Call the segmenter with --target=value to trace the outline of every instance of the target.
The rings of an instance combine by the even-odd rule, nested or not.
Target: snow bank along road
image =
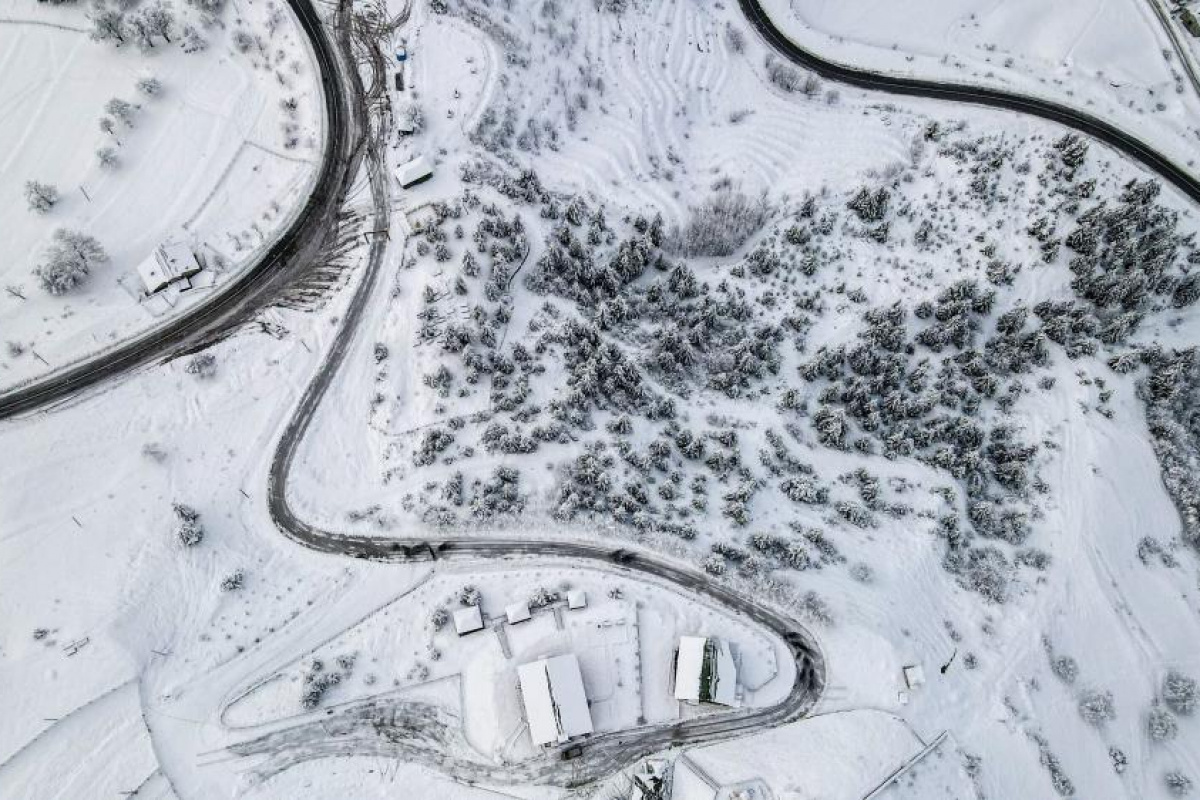
[[[1200,203],[1200,180],[1136,137],[1096,117],[1047,100],[1027,97],[997,89],[886,75],[829,61],[797,45],[776,27],[758,0],[739,0],[740,7],[747,20],[769,46],[781,56],[829,79],[864,89],[906,96],[920,97],[989,106],[1029,114],[1073,128],[1117,149],[1172,184],[1193,201]]]
[[[306,265],[316,259],[361,162],[362,123],[360,111],[346,93],[347,75],[328,31],[310,0],[288,0],[314,53],[324,100],[325,146],[318,175],[311,194],[286,231],[264,255],[262,259],[205,302],[180,317],[62,371],[0,394],[0,419],[36,410],[159,358],[179,354],[232,327],[279,292]],[[345,21],[349,10],[348,2],[338,15]]]

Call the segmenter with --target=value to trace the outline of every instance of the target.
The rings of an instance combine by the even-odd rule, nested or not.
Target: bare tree
[[[172,8],[161,0],[158,0],[141,11],[141,17],[144,22],[151,37],[161,36],[167,43],[171,43],[171,37],[175,29],[175,16]]]
[[[101,167],[108,169],[115,168],[119,163],[119,159],[115,148],[109,147],[101,147],[96,150],[96,156]]]
[[[82,282],[94,267],[108,262],[109,258],[101,245],[94,237],[75,231],[60,228],[54,232],[51,246],[47,249],[44,260],[34,271],[46,291],[54,295],[64,294]]]
[[[112,97],[105,105],[105,111],[128,127],[133,127],[133,114],[136,106],[120,98]]]
[[[115,42],[117,47],[126,42],[127,29],[124,14],[117,10],[102,8],[97,8],[91,17],[92,25],[90,36],[93,40],[98,42],[111,41]]]
[[[30,210],[44,215],[55,205],[59,198],[58,190],[52,185],[44,184],[32,180],[25,182],[25,194]]]
[[[149,97],[156,97],[162,92],[162,83],[155,77],[151,76],[142,79],[138,81],[137,86],[138,90]]]

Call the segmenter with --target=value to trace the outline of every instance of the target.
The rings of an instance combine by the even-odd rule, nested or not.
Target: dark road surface
[[[739,594],[697,570],[657,554],[594,541],[407,536],[367,536],[323,530],[298,517],[288,503],[286,486],[292,463],[319,406],[356,338],[360,319],[381,272],[387,243],[383,237],[373,238],[368,261],[325,360],[305,390],[276,447],[268,475],[267,497],[271,518],[287,538],[316,552],[381,561],[509,559],[520,564],[532,556],[583,561],[627,573],[654,576],[706,597],[779,636],[793,654],[797,677],[781,704],[593,736],[582,742],[583,754],[570,762],[570,783],[587,783],[667,746],[718,740],[800,719],[810,712],[824,690],[828,668],[816,639],[792,617],[770,605]],[[344,54],[341,58],[309,0],[290,0],[318,58],[326,102],[328,145],[315,191],[287,233],[262,262],[197,311],[62,374],[0,396],[0,419],[29,411],[182,348],[220,329],[279,290],[298,268],[317,253],[338,212],[346,190],[365,157],[375,206],[375,230],[390,228],[390,195],[382,149],[391,123],[383,110],[382,135],[369,136],[362,79]],[[992,106],[1025,113],[1064,124],[1115,147],[1165,179],[1193,200],[1200,201],[1200,183],[1135,137],[1093,117],[1047,101],[1020,97],[1000,91],[884,76],[828,62],[792,43],[770,23],[757,0],[738,0],[748,21],[779,55],[835,81],[875,91]],[[557,751],[526,766],[547,780],[561,780],[563,765]],[[349,24],[343,16],[339,44],[343,54],[350,53]],[[387,61],[367,55],[371,72],[378,72]],[[372,87],[387,86],[377,73]]]
[[[238,323],[279,294],[319,253],[345,198],[346,192],[361,164],[362,134],[356,121],[359,117],[345,93],[346,78],[327,29],[309,0],[288,0],[311,46],[316,60],[324,101],[325,150],[312,192],[286,231],[259,261],[199,305],[170,322],[44,378],[36,379],[0,394],[0,419],[34,411],[65,399],[98,384],[149,363],[181,353]]]
[[[1200,202],[1200,180],[1140,139],[1097,117],[1048,100],[1026,97],[1002,90],[912,78],[891,76],[828,61],[794,43],[771,21],[758,0],[738,0],[745,18],[767,44],[781,56],[830,80],[868,90],[903,96],[918,97],[999,108],[1042,118],[1076,130],[1113,147],[1164,179],[1193,201]]]

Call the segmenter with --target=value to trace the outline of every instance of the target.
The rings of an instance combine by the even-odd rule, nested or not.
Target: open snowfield
[[[1172,42],[1147,0],[1087,0],[1081,3],[1028,0],[932,0],[919,6],[876,0],[763,0],[762,5],[775,23],[797,43],[835,61],[892,74],[1008,89],[1052,100],[1092,113],[1144,138],[1196,172],[1195,152],[1200,135],[1200,95]],[[1195,51],[1183,53],[1196,69]],[[1181,41],[1196,41],[1180,30]]]
[[[389,170],[424,154],[435,174],[413,188],[390,184],[386,246],[373,284],[365,245],[348,250],[337,291],[307,310],[272,310],[211,348],[213,374],[191,374],[183,361],[155,365],[47,412],[0,422],[0,678],[7,691],[0,745],[0,795],[31,799],[137,793],[159,798],[627,798],[634,769],[616,748],[623,736],[766,710],[786,698],[797,668],[783,639],[708,595],[614,564],[519,553],[491,559],[374,560],[308,549],[271,518],[268,491],[280,491],[306,531],[437,543],[467,538],[587,543],[652,552],[786,615],[812,634],[825,661],[825,688],[808,718],[698,745],[681,736],[661,753],[679,800],[951,799],[1188,797],[1180,778],[1200,782],[1200,709],[1168,691],[1169,676],[1200,678],[1200,571],[1193,477],[1199,460],[1186,371],[1170,359],[1197,339],[1197,208],[1178,192],[1132,183],[1152,176],[1105,147],[1017,114],[869,93],[781,73],[733,5],[663,0],[604,3],[399,2],[357,10],[402,19],[381,52],[407,46],[404,91],[388,90],[394,118],[415,120],[412,134],[382,136]],[[91,336],[119,338],[152,323],[116,280],[169,229],[184,223],[213,243],[244,232],[225,279],[281,224],[313,166],[321,141],[279,149],[278,85],[218,34],[202,54],[116,52],[63,29],[0,23],[0,61],[41,66],[55,92],[23,93],[0,77],[0,108],[21,108],[4,165],[0,220],[18,219],[7,268],[28,299],[0,297],[4,337],[26,330],[39,355],[79,358]],[[793,0],[810,46],[842,61],[968,80],[989,72],[1006,87],[1075,101],[1178,154],[1186,146],[1194,97],[1176,94],[1152,14],[1129,0],[1109,0],[1070,12],[1019,1],[922,4],[923,27],[900,7]],[[573,763],[532,745],[515,677],[518,664],[563,652],[577,654],[596,732]],[[670,688],[679,635],[724,638],[739,658],[739,711],[676,702]],[[91,229],[114,258],[73,296],[48,297],[20,266],[58,223]],[[152,69],[163,95],[144,100],[116,172],[94,166],[99,106]],[[280,487],[268,478],[275,449],[344,324],[355,332]],[[74,188],[44,218],[26,212],[19,187],[28,176]],[[445,616],[478,601],[486,627],[460,638]],[[0,358],[7,384],[34,373],[28,353]],[[320,101],[307,65],[294,88],[314,119]],[[735,219],[709,240],[699,223],[715,204]],[[69,19],[83,10],[27,3],[20,16]],[[533,597],[533,620],[509,624],[505,608]],[[596,784],[569,788],[592,758],[605,764]],[[256,238],[243,235],[274,198],[279,204]],[[347,204],[354,220],[372,212],[365,189]],[[566,609],[567,589],[586,590],[587,609]],[[203,539],[186,546],[189,510],[195,510]],[[163,181],[142,168],[168,164],[181,178]],[[238,14],[267,14],[263,1],[238,2]]]
[[[132,43],[122,47],[90,40],[85,7],[16,0],[6,5],[0,24],[0,187],[0,218],[5,220],[0,237],[0,315],[6,347],[0,355],[0,387],[8,387],[61,368],[163,322],[208,297],[240,270],[249,266],[286,226],[292,212],[305,198],[322,152],[322,101],[308,47],[286,5],[261,1],[242,3],[226,29],[205,30],[208,48],[188,54],[177,41],[140,52]],[[46,293],[32,273],[57,227],[94,235],[110,256],[80,287],[59,297]],[[169,290],[149,301],[136,267],[162,242],[182,232],[206,253],[210,267],[191,291]],[[46,214],[28,211],[24,189],[27,180],[56,186],[60,199]],[[128,125],[117,118],[111,135],[98,127],[110,97],[135,104]],[[232,41],[234,31],[260,34],[262,46],[242,53]],[[95,151],[111,146],[119,159],[114,167],[101,166]],[[156,78],[162,87],[153,96],[138,88],[139,80]],[[280,105],[288,97],[297,101],[293,120]]]

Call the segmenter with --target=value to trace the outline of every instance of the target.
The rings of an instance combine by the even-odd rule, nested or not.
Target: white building
[[[570,590],[567,594],[567,598],[568,608],[572,610],[585,608],[587,604],[586,593],[582,590]]]
[[[479,605],[471,605],[458,610],[454,612],[453,617],[454,626],[456,631],[459,636],[479,630],[484,627],[481,611]]]
[[[396,176],[402,188],[408,188],[424,181],[431,177],[433,173],[432,167],[424,156],[420,156],[396,168]]]
[[[577,658],[573,653],[549,658],[544,658],[518,667],[519,684],[532,739],[535,746],[565,742],[572,738],[594,732]]]
[[[509,605],[506,609],[506,616],[509,624],[517,624],[531,619],[531,613],[527,602],[519,602]]]
[[[713,637],[683,636],[680,641],[676,656],[676,666],[674,695],[676,699],[695,704],[703,702],[736,707],[737,669],[728,643]]]
[[[154,294],[175,281],[190,278],[203,269],[191,246],[179,237],[160,244],[151,255],[140,264],[137,269],[146,289],[147,294]]]
[[[907,686],[911,689],[917,688],[925,683],[925,673],[922,665],[918,664],[914,665],[907,665],[903,667],[903,675]]]

